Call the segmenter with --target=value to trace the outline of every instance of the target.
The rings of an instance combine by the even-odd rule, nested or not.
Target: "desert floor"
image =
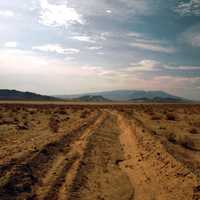
[[[9,103],[0,103],[0,200],[95,200],[200,200],[200,105],[168,104],[115,104],[111,105],[107,104],[79,104],[49,104],[41,103],[37,104]]]

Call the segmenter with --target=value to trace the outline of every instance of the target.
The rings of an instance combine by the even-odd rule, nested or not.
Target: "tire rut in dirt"
[[[11,167],[9,164],[7,169],[12,168],[5,173],[4,169],[4,176],[0,178],[3,179],[2,183],[0,186],[0,199],[2,200],[29,199],[33,199],[33,188],[40,183],[41,178],[45,175],[49,168],[52,164],[54,159],[61,153],[66,154],[70,151],[70,144],[78,139],[86,129],[98,119],[100,115],[100,112],[95,118],[91,119],[85,124],[82,125],[78,128],[65,135],[58,141],[45,145],[39,152],[34,154],[35,155],[30,155],[28,159]]]
[[[93,134],[88,138],[87,145],[83,157],[82,161],[80,162],[78,170],[72,185],[71,186],[69,195],[68,199],[73,200],[79,199],[84,200],[105,199],[109,200],[113,199],[118,200],[132,200],[134,195],[134,191],[127,176],[122,172],[116,162],[123,159],[123,154],[122,149],[119,142],[119,129],[117,128],[116,119],[113,115],[109,115],[109,118],[102,123],[101,127],[95,130]]]
[[[78,156],[77,155],[73,155],[70,159],[65,159],[63,163],[62,164],[60,172],[58,174],[53,182],[48,182],[49,186],[50,185],[47,191],[45,193],[44,189],[44,186],[40,188],[40,191],[45,194],[41,196],[38,195],[38,188],[36,188],[36,192],[30,197],[30,199],[35,200],[41,199],[44,200],[55,200],[59,199],[58,197],[59,189],[62,185],[65,180],[65,177],[67,173],[71,167],[78,158]]]
[[[149,133],[156,139],[160,141],[163,145],[168,153],[173,156],[176,160],[180,162],[189,170],[197,176],[199,182],[200,184],[200,161],[196,162],[191,162],[180,153],[176,150],[174,150],[174,146],[176,146],[176,145],[169,141],[165,138],[161,138],[160,136],[155,135],[155,132],[150,128],[145,125],[142,120],[138,119],[137,117],[133,117],[137,124]],[[194,152],[192,153],[196,153],[199,151],[193,151]],[[192,151],[192,150],[188,149],[188,151]]]
[[[124,151],[127,159],[121,163],[121,167],[125,170],[132,181],[132,183],[135,187],[135,199],[140,199],[144,200],[149,199],[183,199],[192,199],[193,193],[193,188],[196,187],[197,181],[195,175],[188,170],[182,163],[178,161],[167,151],[165,147],[158,138],[151,133],[148,129],[144,129],[144,125],[138,124],[134,119],[130,118],[125,115],[119,113],[118,116],[120,128],[122,133],[121,138],[121,142],[124,148]],[[195,196],[197,196],[198,189],[197,187]]]
[[[150,128],[145,125],[142,120],[141,120],[136,117],[134,117],[134,119],[138,125],[151,134],[154,138],[160,140],[163,145],[168,153],[172,156],[186,168],[197,177],[198,186],[193,188],[193,196],[192,200],[200,200],[200,161],[190,161],[185,154],[185,152],[183,155],[182,151],[178,150],[177,147],[178,145],[174,144],[166,139],[160,138],[154,134],[154,131]],[[192,154],[197,153],[199,152],[197,151],[193,151]],[[192,151],[193,150],[187,149],[184,150],[188,151]],[[180,150],[180,147],[179,148]]]
[[[86,145],[87,139],[93,132],[95,130],[99,127],[106,118],[107,115],[104,111],[103,114],[96,120],[94,124],[93,124],[86,130],[84,132],[71,146],[70,148],[70,152],[65,156],[67,157],[65,160],[62,165],[63,166],[61,170],[59,170],[59,166],[56,171],[60,171],[57,177],[54,181],[50,180],[46,180],[50,183],[54,183],[50,185],[49,189],[45,193],[42,198],[38,198],[40,199],[45,200],[66,199],[64,200],[68,199],[68,197],[69,189],[72,183],[73,179],[73,178],[76,174],[78,166],[81,161],[82,160]],[[39,189],[44,193],[45,187],[44,186]],[[67,164],[66,162],[67,159]]]

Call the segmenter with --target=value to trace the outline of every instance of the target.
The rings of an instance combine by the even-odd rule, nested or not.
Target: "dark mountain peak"
[[[57,98],[49,96],[42,95],[26,91],[27,92],[24,92],[16,90],[0,89],[0,100],[56,100]]]
[[[84,95],[86,96],[82,96],[78,98],[73,99],[77,101],[92,102],[102,102],[111,101],[99,95],[93,96],[95,95]]]
[[[71,99],[78,98],[82,97],[87,96],[87,98],[90,96],[100,96],[107,100],[118,101],[130,101],[140,99],[155,100],[157,97],[157,99],[176,100],[183,100],[182,98],[175,96],[163,91],[157,90],[153,91],[137,90],[112,90],[114,91],[109,91],[97,92],[82,94],[73,95],[69,95],[57,96],[63,99]]]

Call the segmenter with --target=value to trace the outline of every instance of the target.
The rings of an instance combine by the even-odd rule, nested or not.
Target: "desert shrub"
[[[167,134],[167,138],[169,142],[176,143],[177,141],[177,139],[176,135],[172,132],[171,132]]]
[[[66,121],[70,119],[70,117],[66,117],[65,119]]]
[[[44,113],[46,115],[50,115],[51,113],[51,111],[49,110],[45,110]],[[42,112],[43,112],[43,111],[42,110]]]
[[[124,112],[126,111],[122,108],[119,108],[118,111],[123,113]]]
[[[130,116],[132,116],[134,113],[135,112],[131,109],[127,109],[126,114]]]
[[[19,120],[17,117],[13,117],[15,118],[13,119],[16,124],[20,121]]]
[[[45,110],[41,108],[39,108],[36,110],[40,113],[44,112]]]
[[[31,110],[29,111],[30,115],[34,115],[36,112],[35,110]]]
[[[192,128],[190,131],[191,134],[198,134],[198,130],[196,128]]]
[[[165,109],[161,111],[163,112],[162,113],[165,115],[167,115],[168,111]]]
[[[166,119],[170,121],[176,121],[177,120],[177,116],[173,113],[167,113],[166,115]]]
[[[19,109],[17,108],[13,108],[12,111],[14,113],[18,113]]]
[[[20,130],[27,130],[31,127],[30,126],[28,122],[22,122],[24,123],[20,123],[17,125],[17,129]]]
[[[57,113],[63,115],[67,115],[68,114],[66,110],[61,109],[56,112]]]
[[[147,114],[150,116],[155,116],[155,113],[153,111],[149,111]]]
[[[162,116],[157,114],[153,114],[151,117],[151,120],[161,120],[162,118]]]
[[[81,112],[80,118],[84,118],[83,119],[87,117],[90,113],[88,110],[83,110],[85,111]]]
[[[192,123],[194,127],[199,128],[200,128],[200,121],[196,122],[194,122]]]
[[[22,119],[26,120],[27,119],[27,115],[25,113],[22,117]]]
[[[166,130],[166,127],[162,126],[160,126],[159,129],[162,130]]]
[[[0,121],[0,124],[3,125],[8,125],[15,124],[14,120],[12,118],[4,117],[6,118],[2,118]]]
[[[54,116],[52,116],[49,121],[49,127],[51,130],[51,131],[55,133],[58,132],[59,128],[59,119]]]
[[[26,108],[22,108],[22,111],[27,112],[29,110]]]
[[[194,145],[194,142],[193,141],[189,136],[185,135],[186,136],[182,137],[180,142],[182,146],[187,147],[185,148],[193,149]]]

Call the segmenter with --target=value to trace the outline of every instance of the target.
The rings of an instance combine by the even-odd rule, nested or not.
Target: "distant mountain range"
[[[89,102],[108,102],[112,100],[109,100],[101,96],[86,95],[84,96],[80,96],[82,97],[72,99],[72,101]]]
[[[56,96],[57,98],[66,99],[77,99],[82,97],[86,97],[90,96],[90,99],[93,96],[98,96],[98,98],[109,100],[114,101],[144,101],[142,102],[149,101],[157,101],[161,102],[164,101],[177,102],[181,101],[185,101],[187,100],[177,96],[175,96],[170,94],[162,91],[152,91],[134,90],[117,90],[113,91],[100,92],[83,94],[71,95],[60,95]]]
[[[0,100],[41,100],[41,101],[45,100],[49,101],[47,100],[57,100],[57,98],[55,97],[47,96],[34,93],[28,92],[23,92],[15,90],[0,89]]]
[[[112,91],[100,92],[83,94],[71,95],[59,95],[55,96],[55,97],[42,95],[30,92],[23,92],[15,90],[0,89],[0,100],[30,100],[46,101],[59,100],[63,100],[79,102],[104,102],[117,101],[138,102],[190,102],[187,100],[170,94],[162,91],[145,91],[139,90],[141,91],[135,90],[120,90]]]

